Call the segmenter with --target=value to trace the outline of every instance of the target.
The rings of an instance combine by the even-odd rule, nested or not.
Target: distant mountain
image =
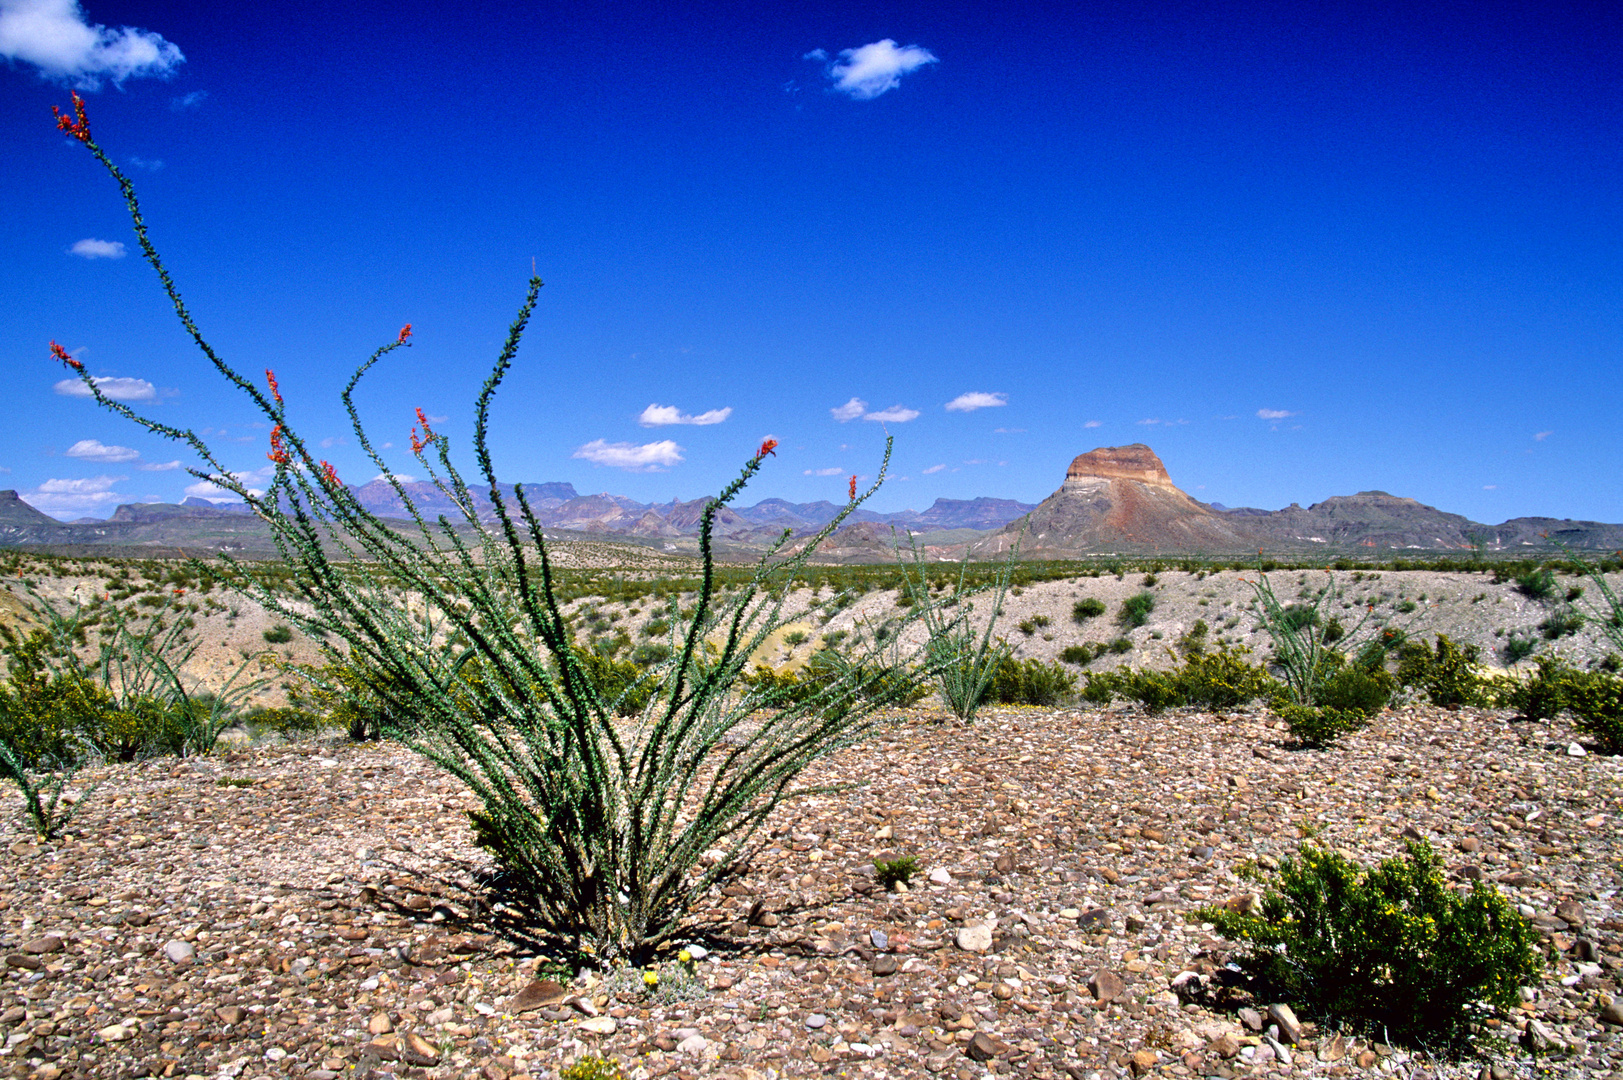
[[[1623,547],[1623,525],[1524,517],[1491,527],[1382,490],[1332,497],[1305,508],[1297,504],[1275,511],[1200,503],[1175,487],[1155,452],[1141,443],[1127,446],[1098,448],[1073,459],[1062,487],[1029,514],[968,547],[971,554],[980,558],[1007,551],[1017,540],[1028,557],[1060,557],[1107,552],[1220,553],[1299,550],[1372,551],[1465,551],[1479,545],[1490,552],[1563,545],[1578,550],[1617,550]]]

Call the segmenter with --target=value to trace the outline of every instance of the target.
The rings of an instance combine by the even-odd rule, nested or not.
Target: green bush
[[[1586,624],[1585,616],[1567,605],[1561,605],[1538,624],[1538,628],[1545,639],[1552,641],[1575,634]]]
[[[1538,649],[1538,642],[1536,638],[1528,637],[1512,634],[1506,641],[1501,651],[1501,655],[1507,666],[1516,664],[1532,655]]]
[[[593,1055],[587,1055],[562,1068],[559,1073],[559,1080],[622,1080],[623,1073],[619,1064],[611,1060]]]
[[[1623,752],[1623,678],[1598,672],[1588,672],[1570,681],[1565,696],[1565,705],[1576,715],[1575,728],[1596,740],[1603,752],[1613,754]]]
[[[1370,667],[1357,663],[1341,664],[1321,681],[1315,699],[1315,704],[1326,708],[1357,713],[1366,718],[1374,715],[1387,707],[1398,688],[1396,679],[1382,667]]]
[[[1537,600],[1546,600],[1554,595],[1557,587],[1554,571],[1548,567],[1526,567],[1514,575],[1517,590],[1530,598]]]
[[[1250,650],[1223,648],[1214,652],[1190,655],[1175,675],[1185,704],[1215,711],[1236,708],[1251,701],[1277,693],[1280,685],[1262,667],[1245,662],[1243,658]]]
[[[293,635],[292,629],[285,625],[277,625],[263,631],[263,637],[266,642],[273,644],[284,644],[292,641]]]
[[[1584,678],[1584,674],[1569,667],[1557,657],[1542,657],[1535,662],[1535,670],[1531,676],[1506,682],[1498,687],[1493,703],[1499,707],[1512,708],[1528,720],[1541,721],[1553,718],[1566,708],[1568,694],[1576,681]]]
[[[1056,664],[1030,659],[1019,661],[1005,655],[998,665],[986,690],[986,700],[1007,704],[1021,704],[1041,706],[1055,706],[1063,703],[1074,691],[1077,677]]]
[[[1130,639],[1125,636],[1119,636],[1109,642],[1107,648],[1110,653],[1115,654],[1124,654],[1132,651],[1133,645]]]
[[[1152,592],[1144,591],[1127,598],[1122,604],[1117,620],[1120,625],[1126,628],[1137,628],[1146,625],[1156,604],[1156,597]]]
[[[315,734],[331,726],[336,726],[336,721],[310,710],[289,706],[255,709],[245,717],[246,722],[257,730],[268,731],[287,738],[301,737]]]
[[[1083,666],[1090,663],[1099,656],[1105,654],[1106,648],[1103,643],[1068,646],[1061,650],[1059,657],[1062,662]]]
[[[875,878],[881,886],[888,889],[893,888],[896,884],[909,882],[918,870],[917,857],[908,855],[891,860],[874,859]]]
[[[1368,715],[1358,710],[1288,704],[1278,707],[1279,716],[1287,722],[1290,733],[1300,743],[1308,747],[1323,748],[1332,744],[1343,735],[1364,727],[1368,722]]]
[[[1104,614],[1107,608],[1103,601],[1090,597],[1076,602],[1072,609],[1072,619],[1079,624],[1085,622],[1089,619]]]
[[[1481,705],[1486,697],[1484,681],[1475,670],[1480,658],[1480,651],[1476,645],[1457,646],[1445,635],[1439,634],[1430,650],[1420,643],[1408,642],[1400,647],[1397,680],[1402,686],[1422,691],[1430,703],[1438,705]]]
[[[1287,1001],[1323,1025],[1341,1025],[1384,1041],[1460,1054],[1472,1050],[1478,1037],[1479,1003],[1509,1011],[1519,1003],[1519,988],[1536,983],[1542,967],[1538,935],[1493,886],[1478,882],[1465,894],[1450,892],[1437,854],[1424,842],[1409,842],[1407,854],[1366,870],[1333,852],[1308,846],[1295,858],[1286,858],[1262,899],[1260,915],[1207,906],[1194,912],[1195,919],[1212,922],[1223,935],[1251,946],[1240,962],[1261,1001]]]

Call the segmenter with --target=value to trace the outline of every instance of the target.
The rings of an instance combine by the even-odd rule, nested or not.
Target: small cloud
[[[131,448],[113,445],[105,445],[94,439],[84,439],[76,442],[66,450],[66,456],[82,460],[110,463],[124,463],[136,460],[140,457],[139,452]]]
[[[925,468],[920,472],[924,475],[931,475],[943,471],[948,467],[943,463],[938,464]]]
[[[803,475],[812,476],[828,476],[843,475],[844,469],[837,467],[815,469],[807,469],[803,471]]]
[[[1487,490],[1491,491],[1497,489],[1498,485],[1494,484],[1483,485],[1483,490]]]
[[[136,467],[144,471],[172,471],[180,468],[182,463],[178,460],[174,460],[167,462],[159,463],[155,462],[143,463]]]
[[[69,249],[70,253],[88,259],[121,259],[127,254],[125,243],[118,241],[107,241],[89,238],[75,242]]]
[[[347,439],[343,436],[330,436],[322,439],[319,445],[325,449],[330,449],[336,446],[347,445]]]
[[[970,412],[983,408],[1005,406],[1007,402],[1007,393],[965,392],[944,405],[945,411]]]
[[[1152,426],[1162,423],[1158,418],[1148,418],[1135,422],[1139,425],[1144,426]]]
[[[1085,422],[1083,426],[1088,429],[1095,428],[1102,426],[1102,422],[1097,420],[1090,420]]]
[[[367,483],[393,480],[400,483],[410,483],[415,482],[415,476],[401,473],[389,474],[380,473],[370,479]]]
[[[121,500],[122,496],[110,489],[126,477],[104,475],[95,477],[71,479],[47,479],[33,491],[19,494],[22,499],[41,511],[52,514],[82,512]]]
[[[938,58],[922,47],[913,45],[899,47],[894,40],[888,38],[855,48],[841,50],[836,61],[828,65],[825,73],[832,83],[832,90],[846,95],[855,100],[871,100],[899,86],[901,77],[925,65],[938,62]],[[824,50],[818,49],[804,55],[805,59],[826,62],[828,58]]]
[[[0,57],[37,67],[42,77],[65,81],[82,90],[97,90],[105,77],[118,85],[128,78],[137,76],[168,77],[185,58],[178,47],[151,31],[130,27],[115,29],[88,23],[76,0],[0,0]]]
[[[1543,431],[1535,434],[1534,433],[1533,440],[1543,442],[1555,432],[1551,431]]]
[[[1294,411],[1261,408],[1257,410],[1255,415],[1260,418],[1267,420],[1278,420],[1300,415]]]
[[[730,417],[732,411],[731,407],[710,410],[701,414],[693,415],[682,413],[676,406],[664,406],[650,403],[638,418],[639,425],[646,427],[677,425],[708,426],[722,423]]]
[[[183,492],[188,497],[199,498],[214,502],[234,502],[241,501],[240,496],[213,480],[205,479],[184,487]],[[261,490],[250,485],[252,481],[269,479],[275,472],[274,466],[267,466],[261,469],[230,473],[232,479],[245,486],[246,490],[256,496],[263,494]]]
[[[169,104],[172,111],[179,112],[197,108],[208,98],[208,90],[198,90],[173,98]]]
[[[674,441],[666,440],[640,445],[624,442],[611,443],[598,438],[582,446],[573,453],[574,458],[587,460],[597,465],[619,468],[635,472],[652,472],[676,465],[683,460],[681,448]]]
[[[165,163],[160,159],[146,159],[136,156],[131,156],[128,160],[132,167],[151,172],[155,172],[162,169]]]
[[[837,421],[843,423],[861,418],[868,408],[868,403],[855,396],[843,405],[830,409],[831,416]]]
[[[1157,418],[1148,418],[1135,422],[1141,426],[1181,426],[1189,423],[1186,419],[1168,420],[1164,420]]]
[[[919,411],[911,409],[899,405],[895,405],[884,410],[866,413],[861,417],[866,421],[904,423],[916,418],[920,415]]]
[[[92,381],[105,396],[115,401],[148,401],[157,397],[157,391],[153,384],[142,379],[119,377],[92,377]],[[58,395],[89,398],[93,395],[80,378],[63,379],[52,386]]]
[[[449,421],[449,417],[445,415],[426,414],[426,418],[431,424],[438,425],[443,424]]]
[[[1020,428],[1000,427],[993,429],[993,433],[1001,433],[1005,434],[1020,433],[1025,433],[1028,429]]]

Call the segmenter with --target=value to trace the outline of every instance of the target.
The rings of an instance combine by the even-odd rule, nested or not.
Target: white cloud
[[[836,61],[828,66],[826,74],[833,84],[832,89],[856,100],[871,100],[899,86],[901,77],[925,65],[938,62],[938,58],[927,50],[917,45],[898,47],[895,41],[888,38],[852,49],[841,50]],[[819,49],[807,54],[804,58],[822,61],[826,60],[826,53]]]
[[[943,463],[924,468],[921,472],[924,475],[931,475],[945,470],[948,467]]]
[[[1136,422],[1139,426],[1175,426],[1186,425],[1189,423],[1186,419],[1170,420],[1162,420],[1158,418],[1147,418]]]
[[[1009,434],[1016,433],[1025,433],[1028,429],[1020,428],[998,427],[993,429],[993,433]]]
[[[172,99],[170,105],[172,111],[178,112],[198,107],[208,96],[208,92],[204,90],[196,90]]]
[[[153,384],[142,379],[119,377],[91,377],[94,383],[106,397],[119,401],[143,401],[156,399],[157,392]],[[90,391],[79,378],[63,379],[53,385],[53,389],[59,395],[79,397],[91,397]]]
[[[814,469],[807,469],[803,471],[803,475],[812,476],[833,476],[843,474],[844,470],[838,467]]]
[[[180,468],[182,463],[178,460],[160,463],[156,462],[142,463],[136,467],[144,471],[172,471]]]
[[[1498,485],[1494,484],[1490,484],[1486,485],[1483,485],[1483,490],[1487,490],[1491,491],[1497,489]]]
[[[68,81],[81,90],[99,89],[103,78],[110,78],[116,85],[133,76],[168,77],[184,59],[179,48],[154,32],[131,27],[112,29],[99,24],[89,24],[76,0],[0,0],[0,56],[35,66],[44,77]]]
[[[380,473],[369,480],[368,483],[382,481],[386,482],[392,478],[395,481],[402,483],[412,483],[416,481],[413,475],[401,473],[389,474]]]
[[[843,423],[860,418],[867,411],[868,403],[855,396],[843,405],[830,409],[831,416],[837,421]]]
[[[1300,415],[1294,411],[1259,408],[1255,415],[1260,418],[1267,420],[1278,420]]]
[[[88,478],[66,479],[47,479],[33,491],[21,493],[20,497],[34,507],[46,513],[55,514],[86,511],[118,501],[123,497],[110,489],[126,477],[106,475]]]
[[[164,161],[160,159],[145,159],[138,156],[131,156],[128,160],[131,165],[136,168],[154,172],[161,170],[164,166]]]
[[[84,439],[76,442],[66,450],[66,456],[83,460],[111,463],[123,463],[137,460],[140,456],[139,452],[131,448],[114,445],[105,445],[94,439]]]
[[[325,449],[329,449],[335,446],[347,445],[347,439],[343,436],[328,436],[320,440],[320,446]]]
[[[127,254],[125,244],[119,241],[107,241],[91,238],[87,238],[76,242],[69,249],[70,253],[89,259],[105,258],[110,259],[121,259]]]
[[[1007,402],[1007,394],[1003,393],[967,392],[946,403],[944,407],[947,411],[970,412],[983,408],[1005,406]]]
[[[1084,423],[1084,428],[1096,428],[1102,426],[1102,422],[1097,420],[1090,420]]]
[[[595,464],[639,472],[660,471],[664,468],[676,465],[683,460],[681,447],[669,439],[640,445],[625,442],[610,443],[599,438],[582,446],[573,453],[574,458],[587,460]]]
[[[1552,431],[1543,431],[1535,434],[1533,437],[1535,441],[1539,441],[1542,442],[1555,433]]]
[[[920,415],[919,411],[907,408],[899,405],[895,405],[887,409],[874,412],[865,413],[862,418],[867,421],[903,423],[916,418]]]
[[[650,427],[678,425],[708,426],[722,423],[727,420],[733,410],[729,407],[711,410],[695,415],[682,413],[677,407],[651,404],[639,415],[638,422],[641,426]]]

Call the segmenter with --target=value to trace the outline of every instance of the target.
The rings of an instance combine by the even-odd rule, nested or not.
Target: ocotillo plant
[[[358,367],[341,394],[359,445],[393,489],[411,520],[390,524],[369,513],[295,430],[272,372],[262,386],[232,368],[203,338],[152,243],[131,184],[92,138],[82,102],[75,95],[74,112],[57,123],[91,151],[121,187],[140,245],[183,325],[207,359],[269,422],[273,478],[262,493],[235,477],[196,433],[145,417],[102,393],[77,361],[53,342],[53,356],[77,371],[96,401],[160,436],[188,444],[204,465],[192,472],[236,494],[268,525],[292,579],[294,596],[262,586],[254,590],[267,610],[326,644],[330,660],[360,671],[401,738],[464,782],[484,803],[472,817],[477,839],[492,852],[536,923],[606,963],[643,962],[655,947],[679,931],[685,911],[732,867],[763,820],[784,800],[813,790],[798,782],[809,764],[863,736],[886,704],[909,687],[893,673],[917,660],[916,677],[931,675],[931,657],[902,651],[900,633],[799,701],[741,686],[750,657],[786,620],[781,611],[792,580],[821,542],[880,486],[884,471],[860,497],[853,477],[845,509],[808,543],[790,549],[787,533],[764,555],[745,584],[722,597],[715,587],[712,536],[715,514],[759,472],[777,444],[768,439],[704,511],[698,532],[702,577],[690,610],[672,604],[673,650],[644,676],[647,704],[633,717],[617,715],[630,692],[608,701],[574,643],[555,588],[548,545],[522,485],[506,490],[498,482],[487,441],[490,405],[516,354],[542,284],[535,276],[475,404],[473,459],[488,490],[488,517],[453,462],[450,443],[419,411],[411,439],[413,457],[458,512],[428,521],[365,432],[352,395],[363,376],[388,354],[411,343],[409,324]]]

